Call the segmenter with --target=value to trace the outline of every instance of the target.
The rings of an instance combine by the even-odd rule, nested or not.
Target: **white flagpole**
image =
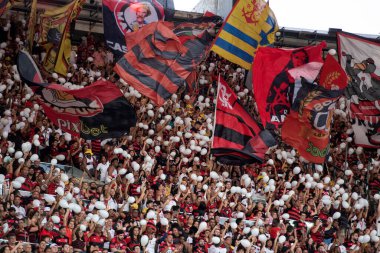
[[[219,96],[220,80],[220,75],[219,73],[218,79],[217,92],[216,96],[216,100],[214,114],[213,131],[212,139],[211,144],[211,149],[213,146],[215,132],[216,118],[216,114],[218,102]]]

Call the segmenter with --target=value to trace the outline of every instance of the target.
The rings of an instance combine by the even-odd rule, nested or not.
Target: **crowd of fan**
[[[290,252],[303,253],[326,252],[379,252],[380,220],[380,170],[378,152],[356,147],[352,140],[353,132],[342,108],[336,111],[331,136],[332,147],[326,165],[312,165],[300,157],[294,149],[282,143],[269,151],[263,164],[254,164],[240,167],[217,164],[210,154],[217,75],[222,75],[253,115],[258,118],[252,93],[244,87],[244,71],[212,54],[199,68],[199,88],[196,94],[176,93],[163,107],[155,107],[149,100],[113,74],[113,54],[108,52],[89,35],[72,55],[70,71],[66,77],[59,77],[55,74],[44,77],[50,81],[59,83],[69,88],[85,86],[100,78],[109,79],[119,86],[137,112],[138,122],[128,135],[118,139],[87,141],[64,133],[50,122],[43,112],[29,88],[21,82],[15,66],[16,53],[25,45],[25,23],[12,18],[9,24],[5,21],[0,29],[0,107],[0,149],[0,222],[1,252],[185,252]],[[82,178],[70,177],[58,164],[74,166],[83,170]],[[36,50],[34,56],[38,62],[43,52]]]

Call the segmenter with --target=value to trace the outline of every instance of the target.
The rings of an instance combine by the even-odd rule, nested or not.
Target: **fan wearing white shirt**
[[[108,174],[108,169],[110,165],[110,163],[111,162],[107,161],[105,156],[102,156],[101,159],[100,163],[97,165],[96,170],[96,175],[99,171],[100,173],[100,179],[98,179],[102,182],[106,182],[106,181]]]
[[[26,212],[24,208],[20,205],[21,203],[21,198],[19,196],[15,196],[12,207],[14,207],[16,211],[16,216],[18,219],[22,219],[26,217]]]

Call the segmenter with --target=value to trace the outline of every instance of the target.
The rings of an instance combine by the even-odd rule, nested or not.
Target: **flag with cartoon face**
[[[125,41],[125,36],[127,33],[136,31],[140,29],[144,26],[150,23],[164,20],[165,16],[164,7],[164,1],[152,0],[137,0],[139,1],[131,0],[103,0],[103,13],[104,35],[107,46],[112,50],[117,59],[127,52],[127,47]]]
[[[108,81],[100,80],[88,86],[78,89],[69,89],[57,84],[43,83],[41,75],[36,65],[31,57],[28,53],[21,51],[18,57],[18,69],[21,79],[33,89],[35,94],[45,113],[54,124],[63,130],[75,136],[80,136],[85,139],[96,139],[117,138],[128,133],[130,128],[136,125],[136,114],[134,109],[124,97],[119,88],[114,84]]]
[[[357,145],[370,148],[380,148],[380,66],[380,43],[355,35],[347,33],[338,33],[338,51],[341,64],[349,77],[349,83],[345,93],[349,103],[349,112],[352,128],[354,132],[354,140]]]

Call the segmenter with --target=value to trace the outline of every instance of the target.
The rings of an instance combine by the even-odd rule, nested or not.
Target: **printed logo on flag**
[[[222,84],[220,84],[220,93],[218,97],[222,104],[222,106],[227,108],[232,109],[232,107],[230,103],[229,104],[229,100],[231,96],[231,94],[228,94],[227,91],[226,86]]]
[[[53,109],[56,113],[60,113],[66,115],[78,116],[79,115],[83,117],[90,117],[102,112],[103,112],[103,105],[99,98],[95,96],[88,96],[85,100],[74,96],[73,95],[63,91],[51,89],[43,89],[41,93],[43,99],[46,105]]]
[[[262,12],[264,9],[266,5],[267,4],[263,1],[251,0],[251,2],[246,4],[246,6],[244,6],[242,10],[242,14],[245,19],[247,23],[256,25],[259,23]]]
[[[114,11],[114,16],[116,17],[117,23],[119,29],[122,33],[131,32],[137,31],[145,25],[159,20],[159,16],[154,6],[149,2],[139,2],[131,4],[127,4],[127,3],[123,1],[119,1],[115,6]],[[163,8],[161,4],[157,3],[161,8]]]

